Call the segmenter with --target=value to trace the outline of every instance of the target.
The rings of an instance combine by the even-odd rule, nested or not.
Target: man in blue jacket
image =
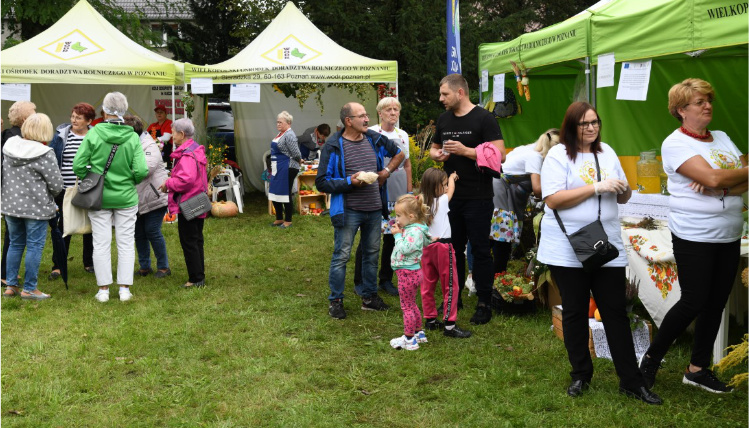
[[[351,102],[343,106],[340,113],[340,119],[345,128],[330,137],[323,147],[316,179],[316,189],[331,195],[330,215],[334,228],[334,247],[329,274],[330,297],[329,316],[342,320],[347,316],[343,305],[346,265],[350,257],[356,231],[360,229],[363,250],[362,271],[362,284],[356,287],[356,291],[362,298],[362,310],[384,311],[390,308],[377,294],[377,269],[383,201],[387,200],[386,181],[392,171],[398,167],[405,157],[395,143],[378,133],[368,129],[369,118],[363,105]],[[369,185],[357,177],[364,172],[376,172],[379,178]],[[384,157],[392,158],[388,165],[384,165]]]

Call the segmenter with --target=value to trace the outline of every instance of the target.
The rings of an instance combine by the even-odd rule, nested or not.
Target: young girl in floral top
[[[390,345],[396,349],[415,350],[419,348],[418,343],[428,342],[421,326],[421,313],[416,303],[416,295],[420,287],[422,278],[420,265],[423,249],[431,242],[428,232],[427,219],[428,207],[422,203],[421,199],[409,194],[398,197],[395,206],[396,222],[391,228],[395,242],[391,258],[391,266],[395,270],[398,280],[398,288],[404,324],[404,335],[390,341]]]

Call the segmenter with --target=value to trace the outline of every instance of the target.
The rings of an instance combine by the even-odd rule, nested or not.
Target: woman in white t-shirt
[[[516,148],[506,155],[506,159],[502,166],[502,178],[495,178],[493,182],[494,198],[493,197],[494,209],[490,232],[494,265],[494,274],[505,271],[511,254],[513,243],[519,243],[522,229],[522,220],[529,196],[533,193],[536,197],[541,197],[541,180],[540,176],[542,163],[551,147],[559,143],[559,129],[553,128],[541,134],[536,142]]]
[[[591,291],[600,311],[616,372],[620,380],[620,392],[650,404],[661,404],[661,399],[647,388],[636,362],[633,340],[625,307],[625,269],[627,262],[620,231],[617,204],[626,203],[632,195],[617,155],[610,146],[600,141],[601,120],[591,104],[576,101],[567,110],[560,132],[560,144],[552,148],[544,161],[541,173],[542,193],[546,203],[545,214],[542,220],[538,259],[548,265],[559,288],[562,299],[562,314],[565,346],[572,369],[570,373],[572,381],[567,390],[569,396],[576,397],[589,387],[593,373],[593,366],[588,347],[589,333],[588,315],[589,299]],[[584,271],[564,233],[557,222],[553,210],[557,210],[567,232],[571,234],[599,218],[599,206],[601,221],[611,244],[619,250],[619,256],[595,271],[589,272]],[[601,177],[598,181],[598,167]]]
[[[661,148],[664,170],[668,176],[669,204],[669,224],[681,290],[680,300],[671,308],[664,318],[653,342],[639,365],[649,386],[653,385],[661,361],[671,345],[692,322],[696,320],[690,363],[683,374],[683,383],[693,385],[715,393],[729,392],[731,388],[717,378],[709,368],[713,344],[717,335],[723,311],[732,288],[740,256],[740,240],[743,224],[741,195],[747,191],[748,178],[746,160],[736,146],[724,132],[707,130],[712,118],[714,94],[712,86],[704,80],[691,78],[673,86],[669,92],[669,110],[683,125],[665,139]]]

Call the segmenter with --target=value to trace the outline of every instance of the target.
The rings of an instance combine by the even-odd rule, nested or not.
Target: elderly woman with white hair
[[[168,203],[168,209],[169,213],[178,215],[178,227],[179,237],[189,277],[183,288],[205,287],[204,250],[203,226],[207,212],[189,220],[180,212],[179,202],[185,201],[207,190],[207,177],[205,148],[193,140],[195,129],[191,119],[183,118],[172,123],[172,136],[174,147],[171,158],[174,162],[171,176],[160,186],[161,192],[169,192]]]
[[[285,229],[292,225],[293,204],[292,195],[292,187],[300,168],[301,154],[298,144],[297,136],[291,128],[293,118],[287,111],[282,111],[277,117],[276,126],[279,133],[271,142],[271,177],[268,197],[273,203],[277,219],[270,225]]]
[[[89,171],[101,175],[106,168],[101,208],[97,211],[89,210],[88,215],[92,225],[93,243],[94,247],[93,258],[96,279],[99,290],[94,298],[103,303],[109,301],[109,287],[113,282],[111,259],[112,224],[115,229],[118,262],[117,279],[120,301],[128,301],[133,297],[129,287],[133,282],[133,267],[135,258],[134,231],[138,206],[138,195],[135,186],[147,176],[148,171],[145,156],[138,137],[131,126],[125,125],[123,117],[128,109],[127,99],[121,92],[111,92],[106,95],[103,101],[103,108],[106,120],[88,131],[73,161],[73,172],[82,180]]]

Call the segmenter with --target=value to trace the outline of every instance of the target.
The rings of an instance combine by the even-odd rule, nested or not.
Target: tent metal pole
[[[596,86],[597,80],[596,76],[597,72],[597,65],[595,65],[591,67],[591,104],[595,107],[593,108],[597,108],[597,106],[596,101],[597,103],[596,94]]]
[[[591,100],[590,93],[590,60],[588,56],[586,56],[585,59],[585,79],[586,97],[588,102],[592,101]]]
[[[175,87],[173,84],[171,87],[171,98],[172,114],[173,118],[176,118],[175,97],[174,95]]]
[[[183,90],[183,94],[187,94],[188,90],[188,86],[187,83],[184,83]],[[187,115],[186,108],[185,110],[183,105],[183,118],[187,118],[188,117]]]

